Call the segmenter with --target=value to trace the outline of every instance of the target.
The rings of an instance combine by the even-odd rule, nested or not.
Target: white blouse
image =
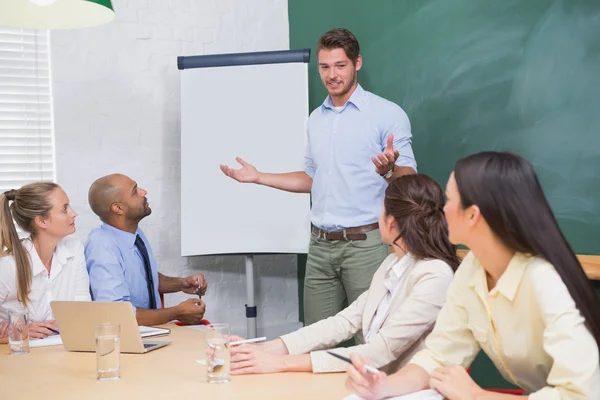
[[[383,283],[387,291],[378,307],[369,327],[364,340],[368,343],[375,337],[381,328],[394,298],[400,289],[405,278],[405,273],[409,267],[414,265],[418,260],[409,253],[400,259],[395,258],[385,275]]]
[[[73,301],[91,301],[89,289],[89,280],[86,266],[83,246],[76,236],[67,236],[58,243],[52,259],[50,274],[43,264],[32,242],[29,238],[23,240],[22,244],[31,257],[32,279],[28,308],[30,321],[37,322],[53,320],[54,317],[49,303],[54,300]],[[16,266],[13,255],[0,258],[0,321],[8,319],[8,310],[17,307],[20,303],[17,298],[16,277]]]

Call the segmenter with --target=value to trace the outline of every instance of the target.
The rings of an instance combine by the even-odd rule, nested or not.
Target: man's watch
[[[386,179],[390,179],[393,175],[394,171],[394,165],[393,165],[388,172],[382,175],[380,175]]]

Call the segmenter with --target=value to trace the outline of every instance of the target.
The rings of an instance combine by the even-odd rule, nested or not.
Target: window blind
[[[55,180],[54,167],[54,149],[52,104],[50,71],[49,32],[45,30],[34,30],[0,27],[0,191],[18,188],[28,183],[42,180],[51,181]]]

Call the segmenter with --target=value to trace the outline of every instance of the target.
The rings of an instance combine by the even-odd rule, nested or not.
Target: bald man
[[[174,278],[158,273],[157,263],[148,240],[138,225],[141,220],[152,213],[146,197],[147,191],[137,186],[136,182],[123,174],[113,174],[98,179],[91,186],[88,194],[90,207],[103,223],[100,227],[94,229],[90,234],[85,245],[85,253],[93,301],[130,301],[134,307],[138,324],[148,326],[162,324],[176,319],[188,324],[197,324],[202,320],[205,310],[205,303],[199,298],[191,298],[172,308],[161,308],[160,294],[182,291],[189,294],[203,295],[206,291],[207,285],[203,275],[197,274],[184,278]]]

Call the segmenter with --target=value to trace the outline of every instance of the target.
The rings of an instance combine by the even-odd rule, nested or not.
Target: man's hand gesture
[[[376,168],[377,173],[380,175],[384,175],[390,171],[394,167],[395,163],[399,156],[399,152],[393,148],[393,133],[388,136],[386,147],[383,152],[378,155],[377,157],[373,157],[372,160]]]
[[[245,161],[239,157],[236,157],[236,161],[243,167],[240,169],[235,169],[231,168],[226,165],[220,165],[220,168],[224,174],[239,182],[246,183],[258,183],[259,174],[255,167]]]

